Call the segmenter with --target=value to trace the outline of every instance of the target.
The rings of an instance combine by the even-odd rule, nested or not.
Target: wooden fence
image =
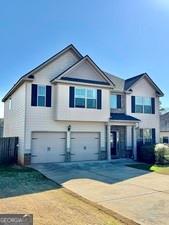
[[[0,138],[0,164],[10,164],[17,163],[17,157],[18,141],[18,137],[7,137],[3,138]]]

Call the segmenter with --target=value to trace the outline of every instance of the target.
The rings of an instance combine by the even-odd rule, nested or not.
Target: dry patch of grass
[[[107,214],[93,206],[65,192],[64,189],[57,185],[53,182],[47,179],[42,175],[38,172],[32,169],[19,167],[0,167],[0,213],[28,213],[33,214],[34,218],[34,224],[37,225],[100,225],[119,225],[123,224],[111,216]]]

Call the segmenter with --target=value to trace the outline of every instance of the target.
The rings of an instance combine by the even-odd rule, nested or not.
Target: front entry
[[[110,144],[111,152],[111,158],[113,158],[117,157],[117,132],[116,131],[112,131],[111,134]]]

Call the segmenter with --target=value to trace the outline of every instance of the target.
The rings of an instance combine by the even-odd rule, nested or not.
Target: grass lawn
[[[32,169],[20,167],[0,167],[0,213],[28,213],[33,214],[34,220],[34,225],[99,225],[120,225],[124,224],[111,216],[91,205],[68,193],[61,187],[46,178],[38,172]]]
[[[140,169],[152,172],[154,172],[162,174],[169,175],[169,165],[164,165],[166,166],[160,165],[156,165],[141,163],[136,163],[138,164],[134,164],[126,165],[133,168]]]

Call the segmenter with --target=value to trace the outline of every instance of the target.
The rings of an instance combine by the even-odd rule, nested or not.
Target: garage
[[[63,162],[65,161],[65,157],[66,139],[66,133],[64,132],[33,132],[32,135],[32,163],[40,163],[59,162]]]
[[[71,135],[71,161],[83,161],[94,160],[98,160],[98,154],[100,146],[100,133],[94,132],[72,132]]]

